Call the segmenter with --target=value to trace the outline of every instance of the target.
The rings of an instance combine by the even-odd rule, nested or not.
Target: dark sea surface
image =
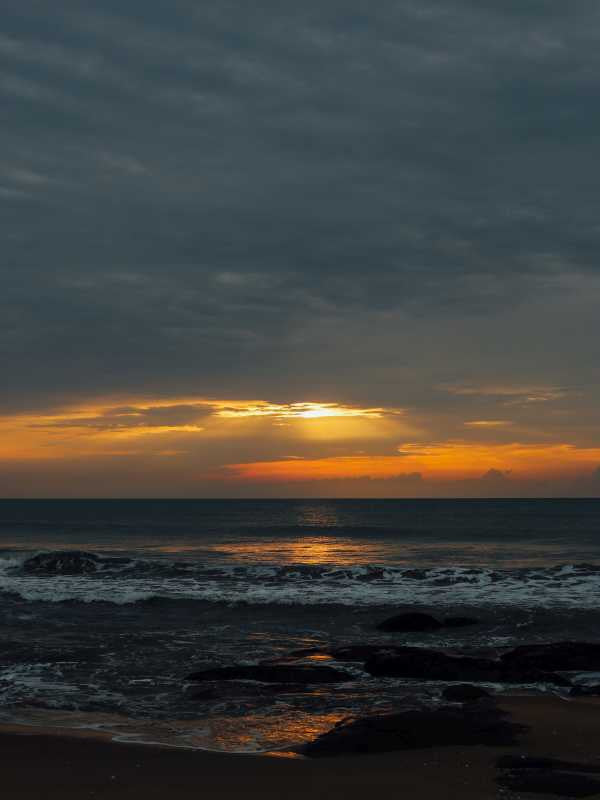
[[[349,715],[438,702],[442,684],[370,678],[359,664],[343,664],[357,679],[349,683],[281,695],[252,684],[210,687],[201,692],[185,679],[189,672],[211,666],[286,659],[293,650],[356,643],[412,644],[495,654],[521,643],[571,638],[600,641],[600,500],[474,500],[98,501],[0,501],[0,720],[99,728],[124,739],[238,751],[287,750]],[[482,619],[479,626],[421,634],[384,634],[375,629],[376,622],[407,608],[438,614],[468,613]],[[36,555],[64,551],[86,552],[79,575],[54,558],[40,571],[33,568]],[[599,682],[600,676],[587,674],[584,680]]]

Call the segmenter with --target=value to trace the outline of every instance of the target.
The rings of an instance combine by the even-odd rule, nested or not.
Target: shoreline
[[[503,755],[527,754],[600,765],[600,727],[598,723],[600,699],[563,699],[545,696],[498,695],[498,706],[512,715],[513,721],[529,726],[515,747],[443,747],[365,755],[347,755],[328,758],[282,758],[275,753],[255,754],[223,753],[185,748],[117,741],[108,733],[94,730],[0,724],[0,744],[3,754],[3,784],[7,796],[26,800],[100,798],[114,800],[171,797],[175,800],[197,800],[199,793],[204,797],[227,800],[244,796],[266,800],[278,798],[318,798],[363,800],[368,793],[383,792],[426,800],[444,800],[457,797],[481,800],[495,798],[498,794],[496,760]]]

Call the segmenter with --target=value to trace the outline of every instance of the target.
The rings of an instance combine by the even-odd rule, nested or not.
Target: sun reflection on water
[[[385,548],[379,543],[368,543],[344,538],[324,536],[308,537],[304,536],[295,539],[249,540],[218,544],[214,546],[214,551],[226,555],[228,559],[242,563],[281,564],[325,565],[332,564],[343,566],[361,565],[385,561]]]

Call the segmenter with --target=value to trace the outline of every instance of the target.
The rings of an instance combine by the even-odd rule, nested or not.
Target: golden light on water
[[[287,540],[283,536],[272,541],[257,540],[229,543],[220,543],[212,548],[215,554],[225,554],[228,559],[244,563],[256,563],[279,564],[283,561],[289,564],[318,565],[334,564],[338,566],[348,566],[381,561],[384,557],[381,545],[362,543],[339,537],[317,536],[306,536],[297,539]]]

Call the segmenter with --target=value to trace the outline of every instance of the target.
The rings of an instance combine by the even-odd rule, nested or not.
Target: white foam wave
[[[519,570],[496,570],[467,567],[416,569],[371,566],[327,568],[255,566],[241,569],[229,566],[173,577],[162,575],[135,577],[131,575],[43,576],[24,575],[14,568],[20,563],[14,559],[0,559],[0,592],[15,595],[28,601],[55,602],[69,601],[126,604],[152,599],[261,604],[302,605],[337,604],[351,606],[418,604],[456,605],[462,604],[540,607],[596,608],[600,600],[600,570],[585,565]]]

